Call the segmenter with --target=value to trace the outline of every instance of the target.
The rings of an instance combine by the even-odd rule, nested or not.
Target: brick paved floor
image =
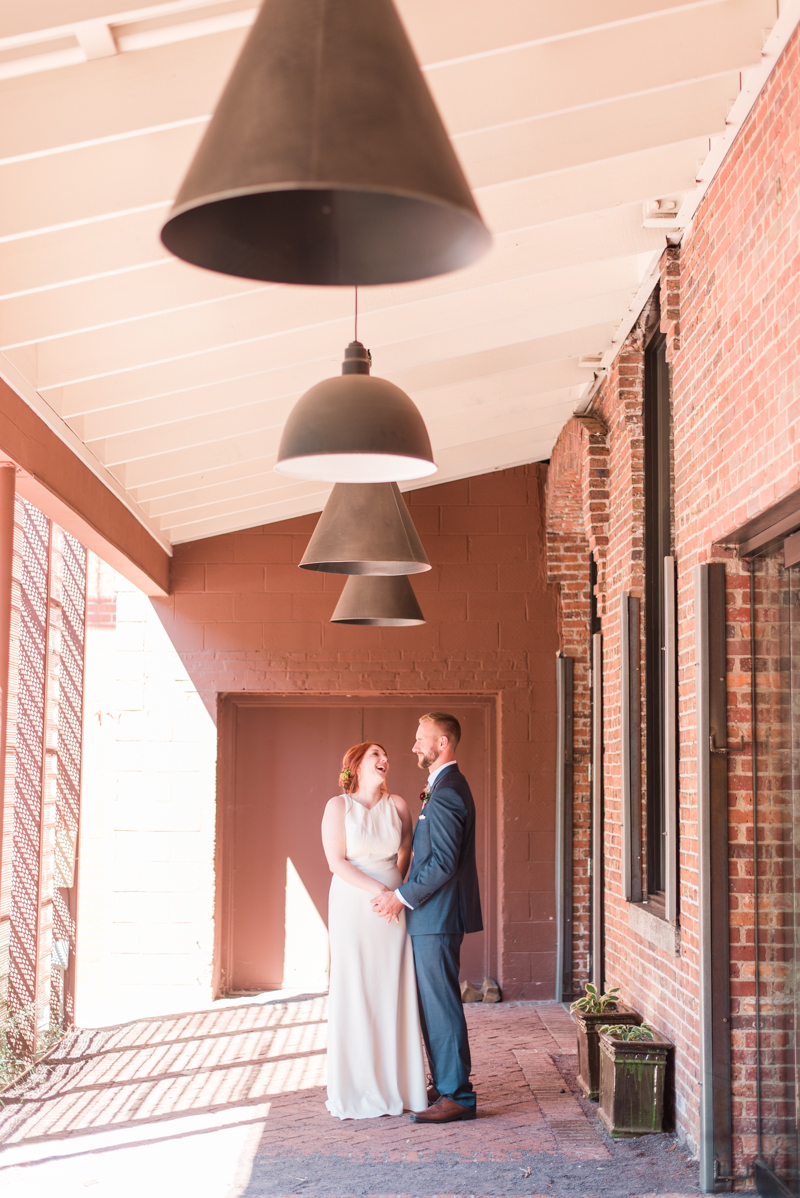
[[[546,1002],[467,1006],[480,1117],[474,1122],[432,1128],[411,1124],[407,1117],[341,1122],[330,1117],[324,1106],[326,1003],[323,995],[282,1002],[248,1000],[200,1013],[143,1020],[117,1028],[74,1032],[26,1085],[5,1096],[6,1106],[0,1113],[0,1188],[5,1198],[39,1198],[54,1191],[64,1198],[90,1193],[99,1198],[258,1198],[262,1195],[367,1195],[402,1198],[539,1194],[606,1198],[697,1193],[697,1167],[668,1135],[612,1143],[577,1087],[574,1028],[564,1007]]]

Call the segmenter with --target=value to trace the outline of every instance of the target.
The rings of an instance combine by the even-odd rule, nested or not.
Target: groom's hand
[[[371,900],[373,911],[388,922],[398,921],[399,915],[404,906],[392,891],[386,890],[375,896]]]

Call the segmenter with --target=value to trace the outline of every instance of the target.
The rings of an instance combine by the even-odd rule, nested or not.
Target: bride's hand
[[[399,913],[402,909],[403,905],[392,890],[385,886],[384,891],[372,898],[372,909],[376,914],[390,923],[399,921]]]

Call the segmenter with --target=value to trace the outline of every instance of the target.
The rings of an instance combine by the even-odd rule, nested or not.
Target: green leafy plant
[[[614,1039],[622,1041],[651,1041],[655,1039],[654,1031],[645,1023],[639,1025],[631,1024],[605,1025],[598,1028],[598,1032],[607,1034]]]
[[[13,1012],[6,1001],[0,1000],[0,1092],[9,1086],[56,1044],[63,1034],[63,1029],[51,1022],[47,1030],[38,1034],[36,1052],[32,1053],[28,1045],[33,1033],[35,1023],[33,1008],[26,1008],[17,1013]]]
[[[619,998],[619,988],[615,987],[602,995],[598,995],[597,988],[591,983],[587,983],[585,987],[586,994],[570,1005],[570,1011],[591,1014],[600,1014],[610,1007],[615,1006]]]
[[[1,1002],[0,1007],[0,1090],[11,1084],[30,1064],[30,1058],[25,1051],[23,1029],[25,1022],[24,1015],[14,1015],[6,1002]]]

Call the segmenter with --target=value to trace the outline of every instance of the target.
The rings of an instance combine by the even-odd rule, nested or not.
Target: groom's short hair
[[[435,724],[439,729],[441,734],[447,737],[452,748],[456,748],[461,738],[461,727],[459,721],[452,714],[435,711],[421,717],[419,722],[430,722]]]

